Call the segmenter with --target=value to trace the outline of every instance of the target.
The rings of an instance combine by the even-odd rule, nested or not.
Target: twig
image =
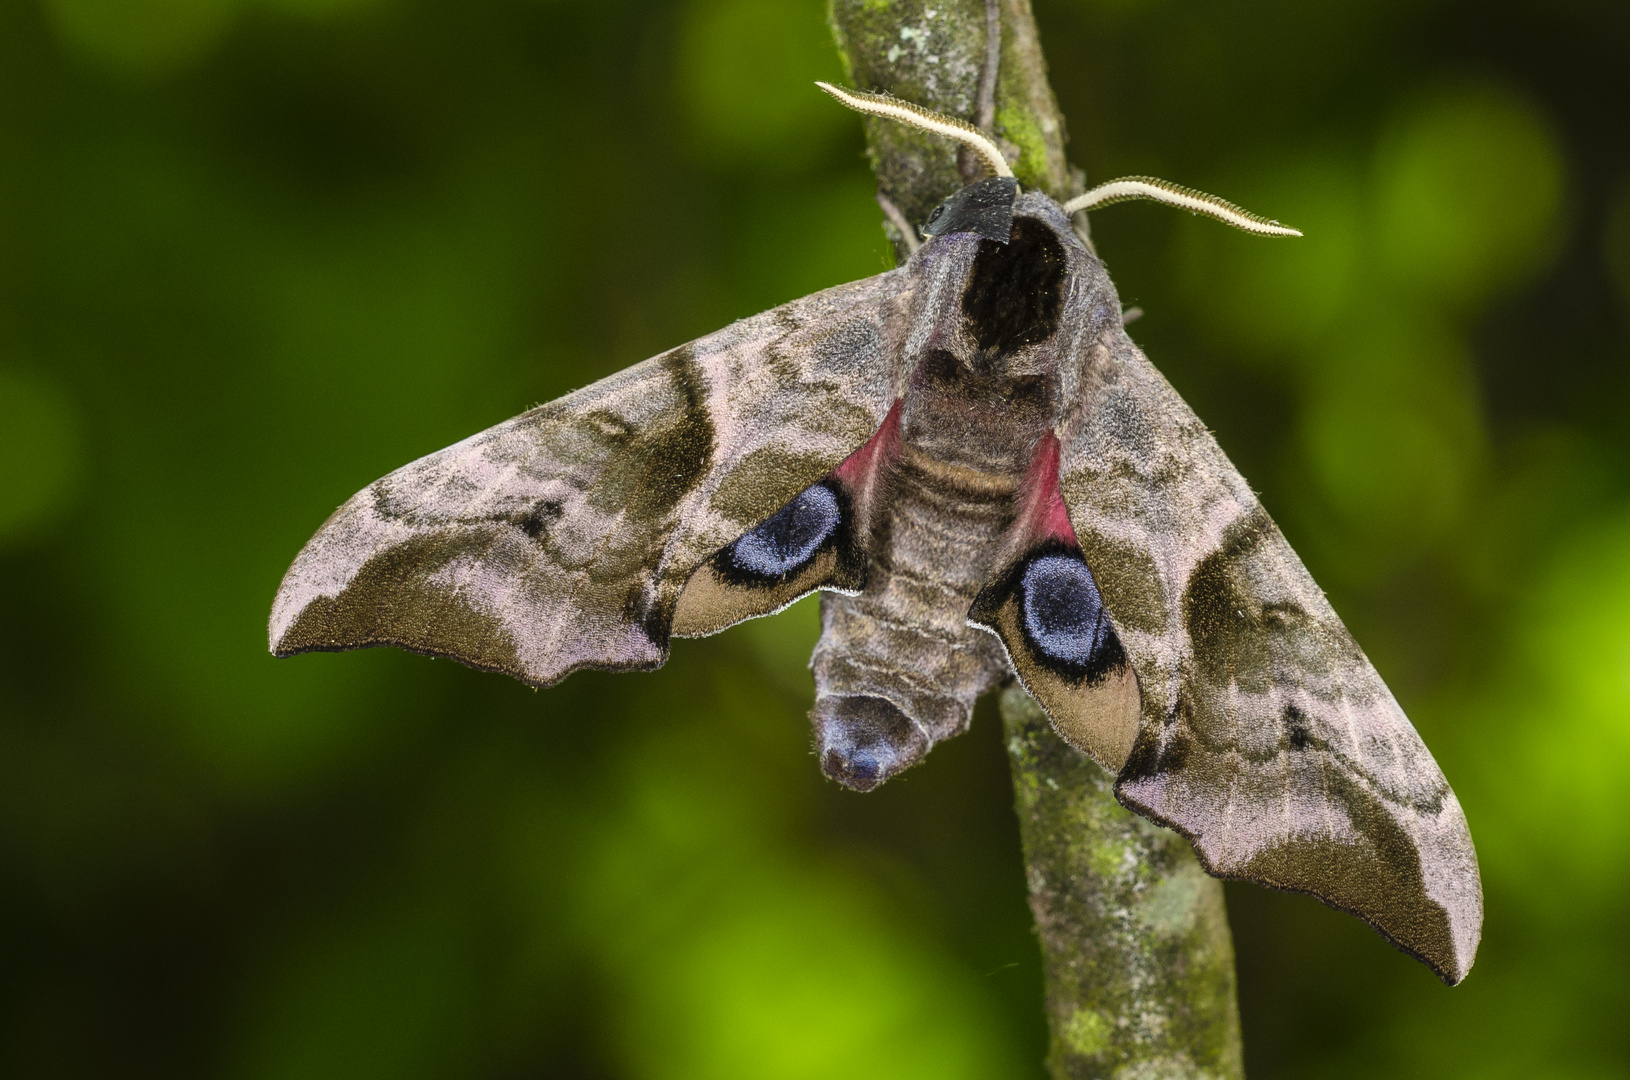
[[[1113,777],[1062,742],[1032,697],[1012,684],[1001,699],[1033,911],[1042,949],[1051,1039],[1048,1067],[1057,1078],[1128,1075],[1219,1080],[1243,1077],[1232,946],[1220,883],[1204,874],[1188,842],[1122,808],[1113,796]]]
[[[1000,69],[1001,51],[1001,24],[999,0],[985,0],[985,54],[980,76],[978,96],[974,124],[988,134],[994,134],[996,85]],[[957,151],[959,171],[965,183],[978,179],[981,171],[979,159],[966,146]]]
[[[1220,883],[1202,873],[1186,841],[1125,811],[1113,797],[1112,778],[1057,737],[1042,712],[1022,689],[1011,685],[1001,700],[1031,895],[1043,956],[1051,1042],[1048,1064],[1053,1077],[1161,1076],[1237,1080],[1243,1075],[1230,939]],[[969,119],[1022,151],[1010,164],[1021,184],[1065,201],[1084,187],[1064,158],[1064,126],[1050,87],[1028,0],[951,0],[936,4],[932,21],[919,4],[832,0],[831,22],[852,86],[884,91],[937,111]],[[910,223],[923,221],[935,205],[966,182],[953,143],[895,122],[867,120],[868,147],[879,179],[879,203],[901,234],[896,254],[909,256]],[[898,48],[903,27],[920,36],[926,24],[934,37],[924,55]],[[998,103],[1004,131],[994,132]],[[1004,66],[999,79],[991,55]]]
[[[996,84],[1000,66],[1001,48],[1001,25],[999,0],[986,0],[986,55],[981,74],[976,125],[988,133],[994,129]]]
[[[908,255],[913,254],[921,247],[921,241],[914,226],[906,218],[899,209],[880,189],[874,197],[882,209],[886,218],[899,233],[907,249]]]

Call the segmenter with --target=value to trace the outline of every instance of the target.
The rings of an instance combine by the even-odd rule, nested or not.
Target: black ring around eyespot
[[[1055,541],[1032,553],[1005,585],[1017,601],[1019,630],[1037,662],[1061,677],[1074,682],[1094,682],[1126,662],[1126,656],[1103,603],[1093,575],[1076,548]]]
[[[822,483],[803,490],[783,508],[722,551],[714,564],[727,578],[743,584],[773,584],[786,580],[805,567],[837,534],[846,515],[844,501],[832,487]]]

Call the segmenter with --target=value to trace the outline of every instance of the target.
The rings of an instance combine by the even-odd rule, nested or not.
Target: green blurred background
[[[579,675],[547,692],[391,650],[273,661],[264,622],[280,573],[333,506],[388,469],[732,319],[889,265],[857,122],[809,84],[841,75],[818,0],[0,0],[0,1072],[19,1077],[1037,1078],[1046,1035],[1005,758],[993,709],[914,772],[865,797],[822,781],[808,746],[812,604],[676,649],[654,676]],[[1253,1076],[1611,1077],[1630,1070],[1630,429],[1630,4],[1609,2],[1035,0],[1056,88],[1089,179],[1146,172],[1213,191],[1306,230],[1305,240],[1269,243],[1147,204],[1105,210],[1092,224],[1144,344],[1250,478],[1414,719],[1464,802],[1482,858],[1488,921],[1478,967],[1452,991],[1358,923],[1305,899],[1230,884],[1248,1067]]]

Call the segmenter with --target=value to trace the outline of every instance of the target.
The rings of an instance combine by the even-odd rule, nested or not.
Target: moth
[[[1158,198],[1263,234],[1295,233],[1220,200],[1145,177],[1114,181],[1065,204],[1019,187],[998,148],[975,127],[886,96],[823,87],[853,107],[955,137],[985,158],[994,174],[951,195],[925,224],[926,241],[899,268],[796,300],[671,350],[407,465],[364,488],[330,517],[287,570],[270,615],[275,655],[391,645],[550,686],[582,667],[638,672],[663,664],[672,638],[708,635],[821,590],[821,635],[814,651],[814,743],[825,775],[864,792],[922,760],[934,744],[967,729],[976,698],[1016,674],[1067,742],[1114,774],[1125,806],[1187,837],[1208,873],[1305,893],[1358,916],[1453,985],[1469,971],[1481,933],[1482,901],[1475,853],[1461,806],[1419,736],[1268,514],[1203,424],[1129,338],[1111,279],[1071,226],[1071,213],[1130,197]]]

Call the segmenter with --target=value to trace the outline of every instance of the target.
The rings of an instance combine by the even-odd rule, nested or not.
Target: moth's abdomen
[[[850,787],[867,790],[921,759],[934,743],[966,730],[977,697],[1011,673],[999,641],[967,623],[970,608],[996,566],[1016,516],[1026,469],[1052,407],[1048,388],[1031,379],[990,380],[941,355],[925,358],[903,404],[899,446],[870,508],[864,588],[856,595],[823,596],[823,633],[814,658],[818,702],[812,716],[823,771]]]
[[[864,591],[855,596],[827,593],[823,598],[823,633],[814,658],[818,702],[813,717],[823,770],[846,785],[865,791],[921,759],[933,744],[967,729],[975,699],[1009,672],[997,641],[967,625],[967,613],[982,584],[983,575],[1012,518],[1013,487],[950,484],[944,472],[914,469],[908,456],[891,480],[889,504],[877,528]]]

